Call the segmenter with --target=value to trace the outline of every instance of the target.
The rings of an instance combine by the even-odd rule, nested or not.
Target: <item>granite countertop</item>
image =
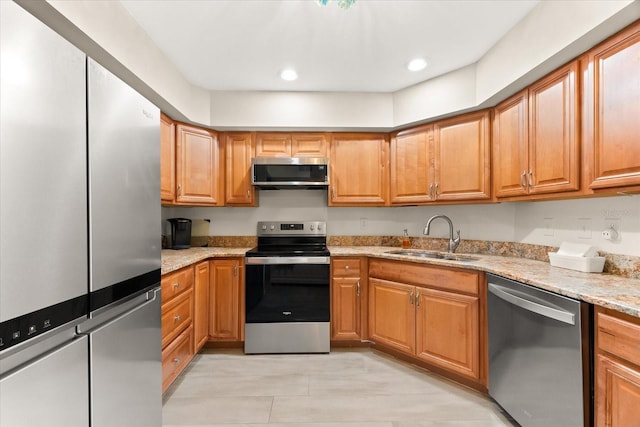
[[[382,246],[329,246],[331,256],[365,256],[475,270],[494,274],[532,285],[536,287],[569,297],[616,310],[640,318],[640,279],[633,279],[602,273],[584,273],[551,266],[550,263],[522,258],[469,254],[478,259],[473,261],[462,261],[426,258],[389,254],[388,252],[400,249],[396,247]],[[162,275],[209,258],[242,257],[249,248],[206,247],[181,250],[162,250]]]

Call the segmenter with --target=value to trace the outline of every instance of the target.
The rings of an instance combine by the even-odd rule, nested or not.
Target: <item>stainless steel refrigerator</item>
[[[161,426],[160,276],[159,111],[155,106],[15,3],[2,1],[0,5],[0,333],[0,426]]]

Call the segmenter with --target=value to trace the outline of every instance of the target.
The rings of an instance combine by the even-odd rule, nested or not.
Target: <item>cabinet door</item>
[[[422,203],[432,201],[434,187],[433,178],[433,156],[432,149],[433,127],[429,126],[419,130],[404,134],[399,134],[391,140],[390,147],[390,203],[397,205]]]
[[[320,133],[293,133],[291,136],[291,157],[320,157],[322,158],[327,157],[328,147],[328,142],[326,134]]]
[[[438,122],[434,125],[435,162],[434,167],[434,187],[436,200],[472,200],[487,199],[491,198],[490,179],[490,152],[489,111],[468,114],[444,121]]]
[[[209,262],[205,261],[195,265],[194,307],[194,354],[197,353],[208,340],[209,316],[209,293],[210,281]]]
[[[177,130],[177,151],[176,155],[177,189],[176,201],[180,204],[213,205],[222,205],[222,179],[223,175],[220,169],[220,152],[216,133],[208,130],[178,123]]]
[[[478,297],[463,295],[447,292],[423,288],[416,288],[416,331],[417,349],[416,353],[419,358],[446,369],[476,380],[480,379],[479,346],[479,306]]]
[[[412,355],[415,351],[415,310],[414,306],[415,290],[414,286],[379,279],[369,278],[369,327],[370,337],[374,342],[386,345]]]
[[[379,134],[334,134],[330,145],[330,185],[329,206],[382,206],[386,204],[388,189],[388,174],[387,170],[388,142],[385,135]]]
[[[595,189],[640,185],[640,144],[637,139],[640,134],[640,64],[640,22],[637,21],[634,25],[589,52],[585,86],[585,132],[585,162],[592,168],[587,180],[590,188]]]
[[[175,179],[175,123],[170,118],[161,113],[160,127],[161,131],[160,138],[160,155],[161,183],[161,202],[169,204],[174,203],[176,186]]]
[[[287,133],[268,133],[258,132],[256,135],[256,157],[291,157],[291,135]]]
[[[243,133],[229,133],[225,134],[225,153],[226,159],[225,178],[225,205],[236,206],[256,206],[257,202],[256,193],[254,188],[251,184],[251,160],[254,155],[254,148],[252,134],[248,132]]]
[[[575,80],[579,65],[575,60],[529,87],[529,169],[527,173],[527,179],[530,193],[543,193],[579,190],[579,152],[578,133],[579,129],[578,114],[579,106]]]
[[[242,307],[240,303],[240,287],[241,273],[240,260],[236,259],[221,259],[211,261],[210,270],[210,292],[209,297],[210,301],[209,320],[209,335],[211,339],[221,341],[237,341],[241,339],[240,330],[240,311]]]
[[[528,159],[528,91],[526,90],[496,106],[494,110],[493,133],[493,160],[494,190],[497,198],[526,195],[528,191],[527,181]]]
[[[361,292],[361,281],[360,277],[335,277],[332,279],[331,312],[331,339],[336,340],[359,340],[362,338],[361,333],[361,304],[360,300]]]
[[[596,362],[596,394],[595,399],[596,427],[633,426],[640,426],[640,371],[629,367],[605,356],[598,354]]]

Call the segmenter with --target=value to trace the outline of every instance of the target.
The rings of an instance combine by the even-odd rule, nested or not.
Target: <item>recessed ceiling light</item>
[[[422,70],[426,68],[427,64],[426,60],[422,58],[415,58],[409,62],[407,66],[408,70],[413,71],[418,71]]]
[[[296,71],[292,69],[285,69],[281,72],[280,76],[283,80],[288,81],[292,81],[297,80],[298,76]]]

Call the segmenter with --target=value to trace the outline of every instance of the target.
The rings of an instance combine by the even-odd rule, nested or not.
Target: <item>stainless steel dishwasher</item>
[[[591,380],[590,305],[586,303],[549,292],[498,276],[488,274],[489,395],[523,427],[576,426],[592,426],[591,403],[592,399]]]

